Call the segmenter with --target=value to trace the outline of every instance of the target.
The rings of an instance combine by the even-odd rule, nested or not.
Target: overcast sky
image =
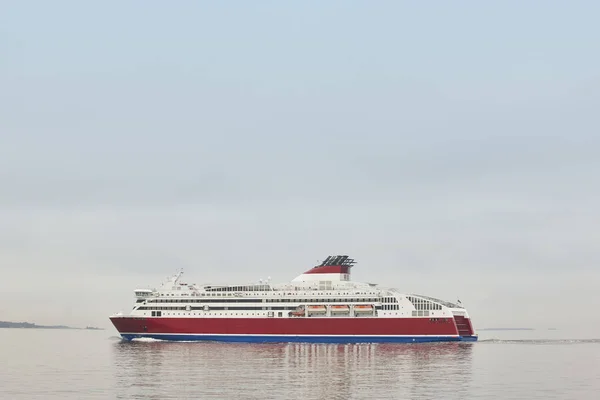
[[[352,279],[382,283],[399,289],[465,303],[477,327],[504,326],[569,327],[597,333],[600,329],[600,297],[600,26],[598,1],[457,2],[343,1],[289,3],[273,1],[202,2],[116,1],[14,1],[0,6],[0,319],[110,327],[108,314],[130,310],[136,285],[153,285],[182,266],[190,282],[246,282],[268,277],[286,282],[331,254],[348,254],[358,260]]]

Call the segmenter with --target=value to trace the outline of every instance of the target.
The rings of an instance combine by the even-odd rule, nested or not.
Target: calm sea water
[[[7,399],[143,399],[484,399],[600,399],[600,339],[560,339],[561,332],[541,335],[538,331],[517,333],[493,332],[481,333],[482,342],[474,343],[344,345],[284,344],[175,343],[156,341],[123,342],[111,331],[0,329],[0,399]]]

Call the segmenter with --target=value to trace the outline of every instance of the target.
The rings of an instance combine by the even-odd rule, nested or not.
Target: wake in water
[[[591,343],[600,344],[600,339],[524,339],[520,340],[510,339],[512,340],[504,339],[493,339],[489,339],[479,340],[479,343],[494,344],[589,344]]]
[[[166,340],[154,338],[140,337],[142,338],[135,338],[131,339],[131,342],[144,343],[163,343],[176,344],[187,343],[204,344],[209,343],[211,342],[205,341],[197,341],[191,340],[187,341],[181,340],[174,341],[170,340]],[[128,342],[127,340],[120,338],[118,339],[124,342]]]
[[[132,341],[139,342],[163,342],[164,340],[152,338],[147,338],[144,337],[140,338],[133,338]]]
[[[577,344],[600,344],[600,339],[505,339],[492,338],[488,339],[481,339],[477,342],[473,342],[472,344],[482,343],[483,344],[509,344],[542,345],[554,345]],[[143,338],[134,338],[130,341],[140,343],[155,343],[159,342],[166,343],[194,343],[199,344],[211,342],[193,341],[171,341],[153,338]],[[117,341],[123,341],[128,342],[124,339],[117,336],[111,336],[107,339]],[[448,344],[446,343],[428,343],[428,346],[436,345],[443,346]],[[409,344],[410,345],[424,346],[422,344]],[[216,344],[220,342],[212,342]]]

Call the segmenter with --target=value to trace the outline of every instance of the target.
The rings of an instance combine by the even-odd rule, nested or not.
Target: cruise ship
[[[134,309],[127,315],[120,313],[109,317],[123,339],[149,338],[174,341],[280,342],[357,343],[476,341],[476,336],[467,310],[461,305],[418,294],[404,294],[395,289],[381,287],[376,284],[351,281],[351,270],[356,261],[345,255],[328,256],[324,261],[287,283],[271,284],[270,279],[251,284],[227,285],[197,285],[183,282],[181,270],[155,289],[136,289]]]

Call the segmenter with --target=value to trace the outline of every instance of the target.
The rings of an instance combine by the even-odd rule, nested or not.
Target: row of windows
[[[205,288],[206,292],[199,292],[195,291],[191,293],[158,293],[158,297],[175,297],[186,296],[197,297],[195,296],[204,297],[232,297],[244,294],[241,292],[229,292],[223,293],[214,291],[214,289]],[[294,293],[271,290],[258,294],[262,296],[266,295],[293,296],[299,294],[295,293]],[[346,292],[337,291],[328,294],[344,295],[342,294],[353,295],[375,295],[378,293],[368,292]],[[295,292],[302,291],[313,291],[318,289],[295,288]],[[328,293],[319,292],[315,293],[313,292],[314,295],[327,295]],[[181,286],[176,288],[180,290]],[[189,290],[193,290],[192,286]],[[323,291],[327,289],[319,289]]]
[[[202,307],[192,306],[190,310],[229,310],[239,311],[258,310],[297,310],[297,307],[293,306],[278,306],[260,307],[244,306],[240,307],[230,306],[209,306],[211,307],[206,306]],[[137,309],[140,310],[162,310],[181,311],[185,311],[188,307],[162,306],[142,306]],[[384,305],[375,307],[376,310],[384,310],[388,311],[400,309],[397,305]],[[413,316],[428,316],[428,311],[424,314],[415,314],[418,312],[413,310]]]
[[[205,306],[207,307],[190,307],[190,310],[231,310],[237,311],[260,310],[286,310],[290,311],[297,310],[299,307],[287,307],[283,306],[263,307],[215,307],[211,306],[211,307]],[[143,306],[138,308],[138,310],[158,310],[185,311],[188,307],[153,307]],[[399,308],[383,308],[377,305],[376,310],[396,310]]]
[[[205,286],[204,290],[208,292],[238,292],[275,291],[270,285],[264,285],[237,286],[217,287]],[[333,290],[333,286],[331,281],[320,281],[319,284],[319,290]],[[304,290],[317,290],[316,288],[299,287],[297,286],[292,288],[297,291]],[[344,274],[347,279],[340,279],[343,280],[349,280],[349,274]],[[290,290],[292,287],[288,287],[284,290]],[[177,287],[177,291],[181,289],[181,287]],[[360,292],[362,294],[367,294],[367,292]],[[359,294],[359,292],[353,292],[354,293]]]
[[[397,299],[394,297],[384,297],[382,300],[382,309],[387,311],[392,310],[399,310],[399,305]]]
[[[257,315],[257,316],[261,315],[265,315],[269,317],[275,317],[273,312],[268,313],[263,313],[241,314],[235,313],[236,314],[218,313],[212,313],[204,314],[204,316],[217,316],[217,315],[221,316],[226,315],[224,316],[238,315],[247,317],[249,315],[253,315],[251,316]],[[159,317],[163,316],[162,311],[152,311],[151,316],[155,317]],[[182,315],[182,313],[175,313],[165,312],[164,315]],[[283,317],[283,313],[278,311],[278,317]],[[187,315],[189,316],[193,315],[197,315],[196,313],[192,313],[188,312]],[[186,314],[184,311],[183,315],[185,316]]]
[[[428,300],[410,296],[407,296],[407,298],[414,306],[416,310],[441,310],[442,306],[439,304],[434,303]]]
[[[205,287],[205,291],[218,292],[230,292],[253,291],[272,291],[271,287],[268,285],[253,285],[251,286],[241,286],[219,287],[214,288],[210,287]]]
[[[412,314],[413,317],[418,316],[429,316],[429,311],[427,310],[420,310],[416,311],[414,310],[413,309]]]
[[[328,299],[324,298],[318,299],[301,299],[293,298],[271,299],[254,299],[239,298],[235,299],[151,299],[146,301],[149,303],[261,303],[265,302],[270,303],[280,303],[284,302],[297,303],[355,303],[359,302],[363,303],[365,302],[374,303],[379,301],[375,298],[356,298],[344,299],[340,298]],[[144,302],[141,299],[136,302]]]
[[[462,306],[449,302],[434,298],[427,296],[421,295],[417,295],[425,299],[430,300],[441,305],[445,306],[449,308],[463,308]]]
[[[262,303],[264,299],[245,299],[240,298],[236,299],[154,299],[148,300],[148,302],[157,303]]]
[[[278,307],[277,306],[271,307],[216,307],[212,306],[207,309],[210,310],[234,310],[238,311],[257,310],[296,310],[298,307],[286,307],[282,306]],[[185,311],[187,307],[155,307],[143,306],[138,308],[138,310],[158,310]],[[190,307],[191,310],[205,310],[205,307]]]
[[[305,303],[313,302],[322,303],[335,303],[333,302],[342,303],[369,302],[373,303],[380,301],[375,298],[335,298],[329,299],[325,298],[317,299],[308,299],[286,298],[283,299],[266,299],[266,302],[282,302]]]
[[[200,314],[188,312],[179,313],[171,312],[166,312],[162,315],[163,311],[152,311],[151,316],[155,317],[159,317],[165,315],[182,315],[195,316],[197,315],[206,317],[207,316],[226,316],[230,317],[233,315],[237,316],[238,315],[245,317],[250,315],[274,317],[273,312],[264,313],[266,312],[259,313],[259,312],[249,314],[239,313],[214,313]],[[372,314],[362,314],[353,316],[356,318],[372,317]],[[283,317],[283,312],[278,312],[278,317]],[[335,318],[334,316],[326,318]],[[141,317],[142,320],[146,317]],[[311,315],[307,316],[311,318]],[[388,314],[383,313],[387,316]]]

